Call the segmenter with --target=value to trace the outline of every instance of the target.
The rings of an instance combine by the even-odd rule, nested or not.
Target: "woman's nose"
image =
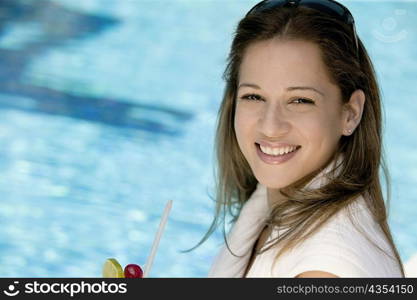
[[[271,105],[266,107],[259,120],[259,131],[264,135],[270,137],[281,137],[286,135],[290,131],[291,127],[288,116],[284,113],[282,108],[278,105]]]

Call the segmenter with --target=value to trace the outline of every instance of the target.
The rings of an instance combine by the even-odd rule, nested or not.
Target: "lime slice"
[[[104,278],[124,278],[124,272],[121,266],[117,260],[113,258],[110,258],[106,260],[103,266],[103,269],[102,274]]]

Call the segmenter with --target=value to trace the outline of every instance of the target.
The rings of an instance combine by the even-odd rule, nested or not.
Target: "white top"
[[[246,277],[294,277],[306,271],[321,271],[328,272],[340,277],[402,277],[401,272],[391,248],[378,224],[374,222],[362,196],[357,198],[351,208],[355,224],[360,228],[380,247],[390,254],[392,258],[383,253],[370,242],[351,224],[346,208],[340,211],[335,215],[316,233],[290,251],[286,252],[280,257],[271,270],[278,248],[274,247],[256,256],[254,261]],[[269,212],[266,187],[258,183],[257,188],[242,208],[241,212],[228,237],[229,246],[233,253],[242,257],[234,257],[224,244],[209,271],[208,277],[243,277],[244,273],[249,261],[253,247],[263,228]],[[321,175],[331,167],[328,167],[309,183],[308,187],[316,187],[323,184],[327,179]],[[279,228],[274,228],[267,241],[275,238],[279,232]]]

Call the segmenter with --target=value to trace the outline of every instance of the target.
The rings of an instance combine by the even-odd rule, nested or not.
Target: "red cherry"
[[[140,266],[135,264],[129,264],[124,268],[124,272],[125,278],[142,278],[143,276],[143,272]]]

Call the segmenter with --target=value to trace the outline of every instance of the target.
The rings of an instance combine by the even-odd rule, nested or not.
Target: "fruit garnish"
[[[104,264],[102,273],[104,278],[139,278],[148,277],[153,261],[155,257],[164,228],[167,222],[168,216],[172,206],[173,201],[169,200],[166,205],[156,234],[153,242],[150,254],[145,264],[145,268],[143,272],[139,265],[134,264],[130,264],[125,267],[124,271],[118,261],[114,258],[110,258],[106,260]]]
[[[140,266],[135,264],[129,264],[125,266],[124,270],[124,274],[125,278],[142,278],[143,276],[143,272]]]
[[[124,278],[124,272],[119,262],[114,258],[110,258],[106,260],[103,266],[103,269],[102,274],[104,278]]]

